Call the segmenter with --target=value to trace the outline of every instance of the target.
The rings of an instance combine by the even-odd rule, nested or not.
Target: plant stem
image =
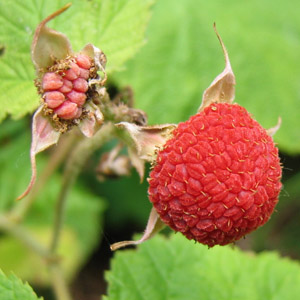
[[[72,300],[72,298],[66,284],[61,268],[58,263],[54,263],[49,266],[50,275],[51,275],[52,284],[57,300]]]
[[[74,150],[71,153],[66,163],[60,192],[58,196],[55,213],[55,217],[52,238],[49,249],[53,256],[56,254],[60,239],[65,212],[67,198],[71,188],[76,180],[79,173],[87,160],[93,152],[113,137],[117,135],[118,130],[114,125],[114,123],[124,120],[133,121],[137,115],[140,119],[140,113],[128,113],[128,110],[121,106],[112,106],[103,113],[105,116],[106,122],[102,127],[92,138],[85,139],[78,143]],[[53,262],[49,264],[49,268],[55,293],[58,300],[70,300],[71,298],[59,262]],[[105,98],[107,103],[107,107],[110,106],[109,97],[106,92]]]
[[[70,156],[66,164],[63,179],[62,186],[58,197],[56,209],[55,213],[55,217],[53,233],[50,249],[51,253],[55,253],[58,245],[63,222],[67,196],[71,188],[88,157],[97,149],[101,147],[107,141],[112,138],[115,129],[113,123],[106,123],[92,138],[81,141],[73,151]]]
[[[78,175],[89,156],[98,148],[102,146],[105,142],[112,138],[115,129],[113,123],[106,123],[92,138],[81,141],[73,151],[66,162],[61,189],[57,201],[52,239],[50,246],[50,251],[54,256],[56,253],[60,238],[65,211],[67,196]],[[58,261],[54,261],[49,263],[49,269],[55,293],[58,300],[71,300],[71,296]]]

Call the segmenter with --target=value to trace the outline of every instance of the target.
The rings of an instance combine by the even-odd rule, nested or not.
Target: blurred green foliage
[[[100,231],[103,212],[106,206],[103,200],[98,196],[88,191],[88,189],[79,183],[72,190],[68,198],[66,210],[65,222],[62,241],[58,252],[65,258],[63,264],[67,277],[71,279],[86,260],[94,249],[99,243]],[[0,212],[5,213],[12,207],[22,207],[23,202],[15,202],[16,197],[24,190],[30,177],[30,164],[28,151],[30,146],[30,139],[29,130],[24,127],[25,121],[5,121],[1,127],[10,129],[9,135],[3,133],[0,142],[1,147],[0,156]],[[41,284],[48,283],[48,279],[46,266],[39,257],[12,236],[6,235],[0,235],[0,265],[3,271],[13,271],[23,279],[37,282]],[[56,201],[60,188],[62,175],[57,172],[51,176],[44,188],[37,196],[25,220],[25,225],[29,232],[46,247],[50,244]],[[37,160],[39,175],[47,165],[46,156],[40,155]],[[32,268],[33,265],[39,265],[39,268]]]
[[[118,89],[129,84],[135,93],[136,106],[146,111],[151,123],[183,122],[198,110],[203,92],[224,67],[223,55],[212,27],[215,22],[228,50],[236,79],[236,102],[246,107],[265,128],[276,125],[278,116],[282,116],[282,126],[274,138],[292,170],[283,168],[284,186],[276,212],[268,223],[239,244],[245,248],[260,251],[277,249],[282,254],[300,259],[300,188],[300,163],[295,156],[300,154],[300,133],[299,128],[300,36],[299,1],[293,0],[284,2],[267,0],[239,1],[157,0],[147,33],[147,43],[135,57],[137,51],[144,43],[144,31],[150,16],[149,8],[153,0],[94,0],[90,1],[74,0],[71,8],[49,25],[68,35],[75,50],[80,50],[87,42],[92,42],[106,53],[108,60],[109,79]],[[168,240],[159,237],[142,245],[137,251],[118,252],[112,263],[112,271],[106,275],[110,285],[107,299],[141,299],[141,294],[149,295],[150,299],[183,299],[199,299],[200,295],[205,299],[296,299],[299,294],[299,266],[272,253],[253,256],[226,247],[210,249],[190,242],[178,235]],[[104,150],[99,150],[87,163],[69,197],[63,236],[59,251],[65,258],[63,267],[69,279],[73,278],[99,244],[104,233],[112,243],[116,241],[109,235],[113,231],[127,232],[128,228],[140,231],[146,223],[151,206],[147,198],[147,182],[140,183],[135,170],[131,177],[115,178],[99,183],[95,176],[95,168]],[[35,27],[44,17],[69,1],[0,0],[0,47],[5,46],[4,53],[0,58],[0,121],[9,113],[17,119],[36,108],[38,101],[33,83],[34,72],[30,59],[30,45]],[[0,125],[0,213],[5,212],[16,205],[14,199],[25,187],[30,177],[29,157],[30,137],[30,121],[25,118],[19,121],[5,120]],[[21,277],[36,283],[47,283],[48,279],[43,262],[16,239],[6,234],[0,234],[0,267],[6,272],[12,270]],[[51,234],[55,203],[62,176],[58,169],[38,196],[25,221],[26,228],[47,247]],[[38,157],[39,175],[47,164],[51,151]],[[131,56],[124,71],[116,73]],[[167,298],[163,298],[165,287],[168,292]],[[38,271],[32,265],[43,266]],[[241,286],[246,292],[241,295]],[[101,226],[104,218],[106,227]]]
[[[247,108],[266,129],[275,126],[280,115],[282,119],[282,126],[275,136],[275,140],[282,151],[292,154],[300,153],[300,133],[299,129],[300,99],[299,87],[300,77],[300,21],[299,17],[300,3],[296,0],[286,2],[263,0],[241,1],[237,0],[227,1],[218,0],[212,1],[190,0],[163,0],[156,3],[147,33],[148,43],[128,65],[126,71],[115,75],[115,80],[123,85],[131,85],[135,93],[137,106],[147,112],[151,123],[171,123],[184,121],[196,112],[200,105],[203,92],[224,67],[223,53],[213,30],[214,21],[228,50],[236,80],[236,102]]]
[[[97,163],[102,155],[107,152],[116,145],[116,141],[114,140],[95,153],[86,165],[80,178],[83,183],[91,190],[102,197],[109,200],[108,206],[106,212],[106,225],[112,228],[116,231],[120,230],[124,227],[124,223],[130,226],[137,226],[142,230],[143,230],[151,209],[151,202],[148,200],[147,191],[148,184],[146,180],[140,182],[139,174],[133,169],[130,176],[106,178],[105,181],[99,181],[95,174]],[[146,165],[146,171],[145,178],[149,177],[148,176],[149,165]],[[115,240],[111,242],[116,242]]]

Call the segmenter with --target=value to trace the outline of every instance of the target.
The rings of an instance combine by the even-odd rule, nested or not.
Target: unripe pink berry
[[[54,90],[58,89],[62,87],[63,83],[62,77],[58,74],[53,72],[49,72],[44,74],[42,81],[42,87],[44,91]]]
[[[78,78],[80,74],[80,69],[77,64],[73,63],[70,64],[70,69],[69,69],[64,72],[64,76],[63,77],[68,80],[74,80]]]
[[[76,60],[78,66],[82,68],[87,70],[91,68],[91,63],[90,58],[86,55],[82,54],[78,54],[80,55],[77,55]]]
[[[66,100],[63,104],[54,110],[54,111],[58,116],[59,117],[63,119],[75,119],[78,113],[78,108],[76,104],[70,101]]]
[[[63,79],[63,86],[58,90],[61,92],[65,94],[66,93],[70,92],[72,90],[73,86],[72,82],[66,79]]]
[[[85,102],[87,96],[83,93],[77,92],[73,90],[71,92],[66,95],[68,99],[72,102],[77,104],[78,106],[82,106]]]
[[[65,97],[63,93],[56,91],[50,91],[52,92],[48,92],[44,93],[44,97],[45,103],[46,103],[48,108],[52,108],[50,109],[56,108],[59,106],[65,101]]]
[[[79,92],[85,93],[88,89],[88,85],[87,80],[86,80],[82,78],[77,78],[77,79],[73,81],[73,86],[74,90],[75,90]]]
[[[81,107],[85,104],[87,97],[86,93],[88,90],[88,80],[90,76],[90,69],[92,65],[92,60],[86,55],[80,54],[76,57],[71,58],[66,62],[69,66],[69,69],[64,69],[65,64],[62,61],[62,68],[60,64],[55,66],[56,72],[48,72],[43,76],[41,86],[43,93],[44,91],[43,98],[48,108],[53,109],[55,114],[60,118],[66,120],[79,118],[83,112]]]
[[[87,80],[88,78],[89,80],[90,72],[91,71],[82,68],[80,68],[80,73],[79,77]]]

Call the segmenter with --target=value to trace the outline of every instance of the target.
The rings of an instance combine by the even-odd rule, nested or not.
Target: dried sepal
[[[62,13],[71,6],[71,2],[49,16],[40,23],[35,32],[32,44],[31,49],[32,60],[35,66],[38,76],[41,71],[46,69],[54,64],[54,62],[63,59],[72,54],[72,50],[71,45],[67,37],[63,34],[52,29],[47,27],[46,24],[57,16]]]
[[[135,147],[128,147],[128,156],[129,154],[130,161],[132,165],[136,170],[139,175],[140,179],[140,182],[142,182],[144,178],[145,168],[145,161],[138,156],[140,155],[138,155]]]
[[[134,147],[136,148],[136,152],[139,157],[144,160],[151,162],[155,161],[156,155],[156,151],[165,144],[168,139],[172,137],[172,131],[178,126],[174,124],[168,124],[149,126],[139,126],[135,124],[126,122],[121,122],[115,125],[118,126],[116,127],[125,129],[129,134],[133,142]]]
[[[105,69],[106,64],[107,60],[105,54],[98,48],[91,44],[87,44],[81,51],[81,53],[87,55],[91,58],[92,58],[95,64],[96,69],[101,71],[104,75],[98,79],[91,79],[89,80],[89,84],[90,86],[95,85],[100,85],[100,86],[104,85],[107,79],[107,75]]]
[[[33,186],[35,182],[36,178],[36,163],[35,156],[52,145],[57,143],[61,134],[59,131],[54,130],[54,129],[48,118],[43,115],[43,106],[40,106],[33,116],[32,127],[32,141],[31,145],[30,154],[32,174],[30,182],[28,186],[24,192],[16,199],[18,200],[22,199],[29,193]]]
[[[141,239],[140,239],[136,241],[123,241],[115,243],[110,246],[111,250],[114,251],[121,248],[132,245],[138,245],[151,238],[157,233],[165,227],[165,224],[160,220],[159,216],[154,208],[152,208],[145,231]]]
[[[276,125],[273,127],[266,130],[268,135],[272,136],[276,134],[276,133],[279,129],[281,125],[282,120],[281,117],[279,117]]]
[[[104,121],[104,117],[99,107],[94,104],[94,103],[90,102],[84,106],[88,113],[79,123],[78,126],[81,132],[87,137],[92,137],[95,133],[102,125]]]
[[[119,143],[116,147],[113,148],[110,152],[104,153],[101,157],[99,164],[96,171],[97,171],[97,176],[100,181],[102,181],[107,177],[111,177],[128,176],[130,173],[130,169],[131,167],[129,157],[120,153],[123,147],[123,143]]]
[[[231,66],[227,50],[218,32],[214,23],[214,29],[221,45],[224,54],[225,62],[225,68],[223,72],[217,76],[208,88],[204,91],[202,99],[202,103],[198,110],[199,113],[201,111],[206,107],[215,102],[231,103],[234,101],[235,93],[235,77],[233,72]]]

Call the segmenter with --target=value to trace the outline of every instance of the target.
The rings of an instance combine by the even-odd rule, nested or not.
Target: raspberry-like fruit
[[[90,75],[90,68],[92,67],[92,63],[89,57],[83,54],[78,54],[77,56],[68,62],[66,62],[68,66],[66,70],[64,64],[61,68],[57,67],[57,70],[45,73],[42,80],[41,86],[43,93],[43,98],[47,107],[53,110],[53,114],[56,114],[60,119],[69,120],[79,118],[82,112],[82,107],[85,103],[87,98],[86,93],[88,89],[88,83],[87,81]]]
[[[236,104],[216,103],[209,106],[185,122],[179,124],[173,133],[173,137],[167,141],[163,149],[158,152],[156,163],[150,174],[149,183],[149,198],[163,221],[174,230],[181,232],[189,239],[193,239],[211,247],[215,245],[225,245],[235,241],[267,222],[276,206],[281,187],[281,169],[278,151],[272,139],[258,122],[254,120],[244,108]]]

